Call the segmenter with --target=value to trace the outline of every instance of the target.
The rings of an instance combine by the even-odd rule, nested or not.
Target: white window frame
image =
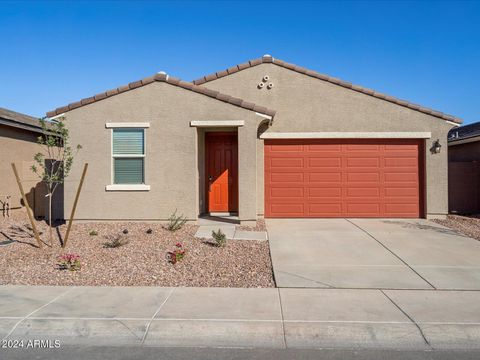
[[[146,161],[145,163],[147,144],[146,129],[150,127],[150,123],[106,123],[106,128],[110,130],[110,137],[111,149],[110,153],[111,161],[111,184],[106,186],[106,191],[150,191],[150,185],[145,184],[146,178]],[[113,134],[114,130],[121,128],[132,128],[139,129],[143,130],[143,147],[144,151],[143,155],[115,155],[113,152]],[[114,162],[115,158],[143,158],[143,184],[114,184]]]

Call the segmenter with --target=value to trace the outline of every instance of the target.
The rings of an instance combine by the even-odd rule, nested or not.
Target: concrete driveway
[[[339,288],[408,289],[437,289],[480,290],[480,241],[466,237],[430,221],[421,219],[409,220],[383,219],[268,219],[266,222],[276,283],[278,287]]]

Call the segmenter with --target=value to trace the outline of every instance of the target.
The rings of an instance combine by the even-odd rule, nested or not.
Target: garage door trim
[[[427,139],[431,138],[431,132],[284,132],[286,133],[278,132],[266,132],[259,137],[262,139]]]
[[[425,191],[425,142],[421,139],[304,139],[271,139],[265,141],[265,217],[287,218],[292,217],[364,217],[389,218],[402,217],[413,218],[424,217]],[[354,179],[363,173],[377,174],[368,180]],[[275,146],[293,145],[297,148],[280,147],[275,150]],[[324,159],[329,159],[329,165],[314,165],[319,163],[326,164]],[[332,196],[328,190],[333,189]]]

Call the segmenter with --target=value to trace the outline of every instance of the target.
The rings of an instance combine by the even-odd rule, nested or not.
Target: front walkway
[[[61,345],[100,345],[198,347],[283,348],[379,348],[428,350],[433,349],[480,349],[480,292],[464,291],[314,289],[298,289],[184,288],[132,287],[55,287],[33,286],[0,286],[0,335],[5,340],[23,340],[26,346],[28,340],[59,340]]]
[[[461,235],[449,229],[427,220],[363,219],[270,219],[266,221],[276,285],[283,288],[358,288],[381,289],[437,289],[480,290],[480,242]]]
[[[267,235],[265,231],[238,230],[239,222],[237,217],[233,216],[225,216],[221,217],[203,217],[199,218],[198,223],[199,227],[194,237],[200,238],[211,239],[212,237],[212,231],[216,231],[221,230],[225,234],[227,239],[236,240],[244,240],[263,241],[267,240]]]

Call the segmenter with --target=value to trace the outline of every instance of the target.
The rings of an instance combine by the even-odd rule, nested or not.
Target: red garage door
[[[386,140],[265,140],[265,216],[271,218],[294,217],[383,217],[416,218],[422,216],[422,165],[422,140],[390,139]]]

